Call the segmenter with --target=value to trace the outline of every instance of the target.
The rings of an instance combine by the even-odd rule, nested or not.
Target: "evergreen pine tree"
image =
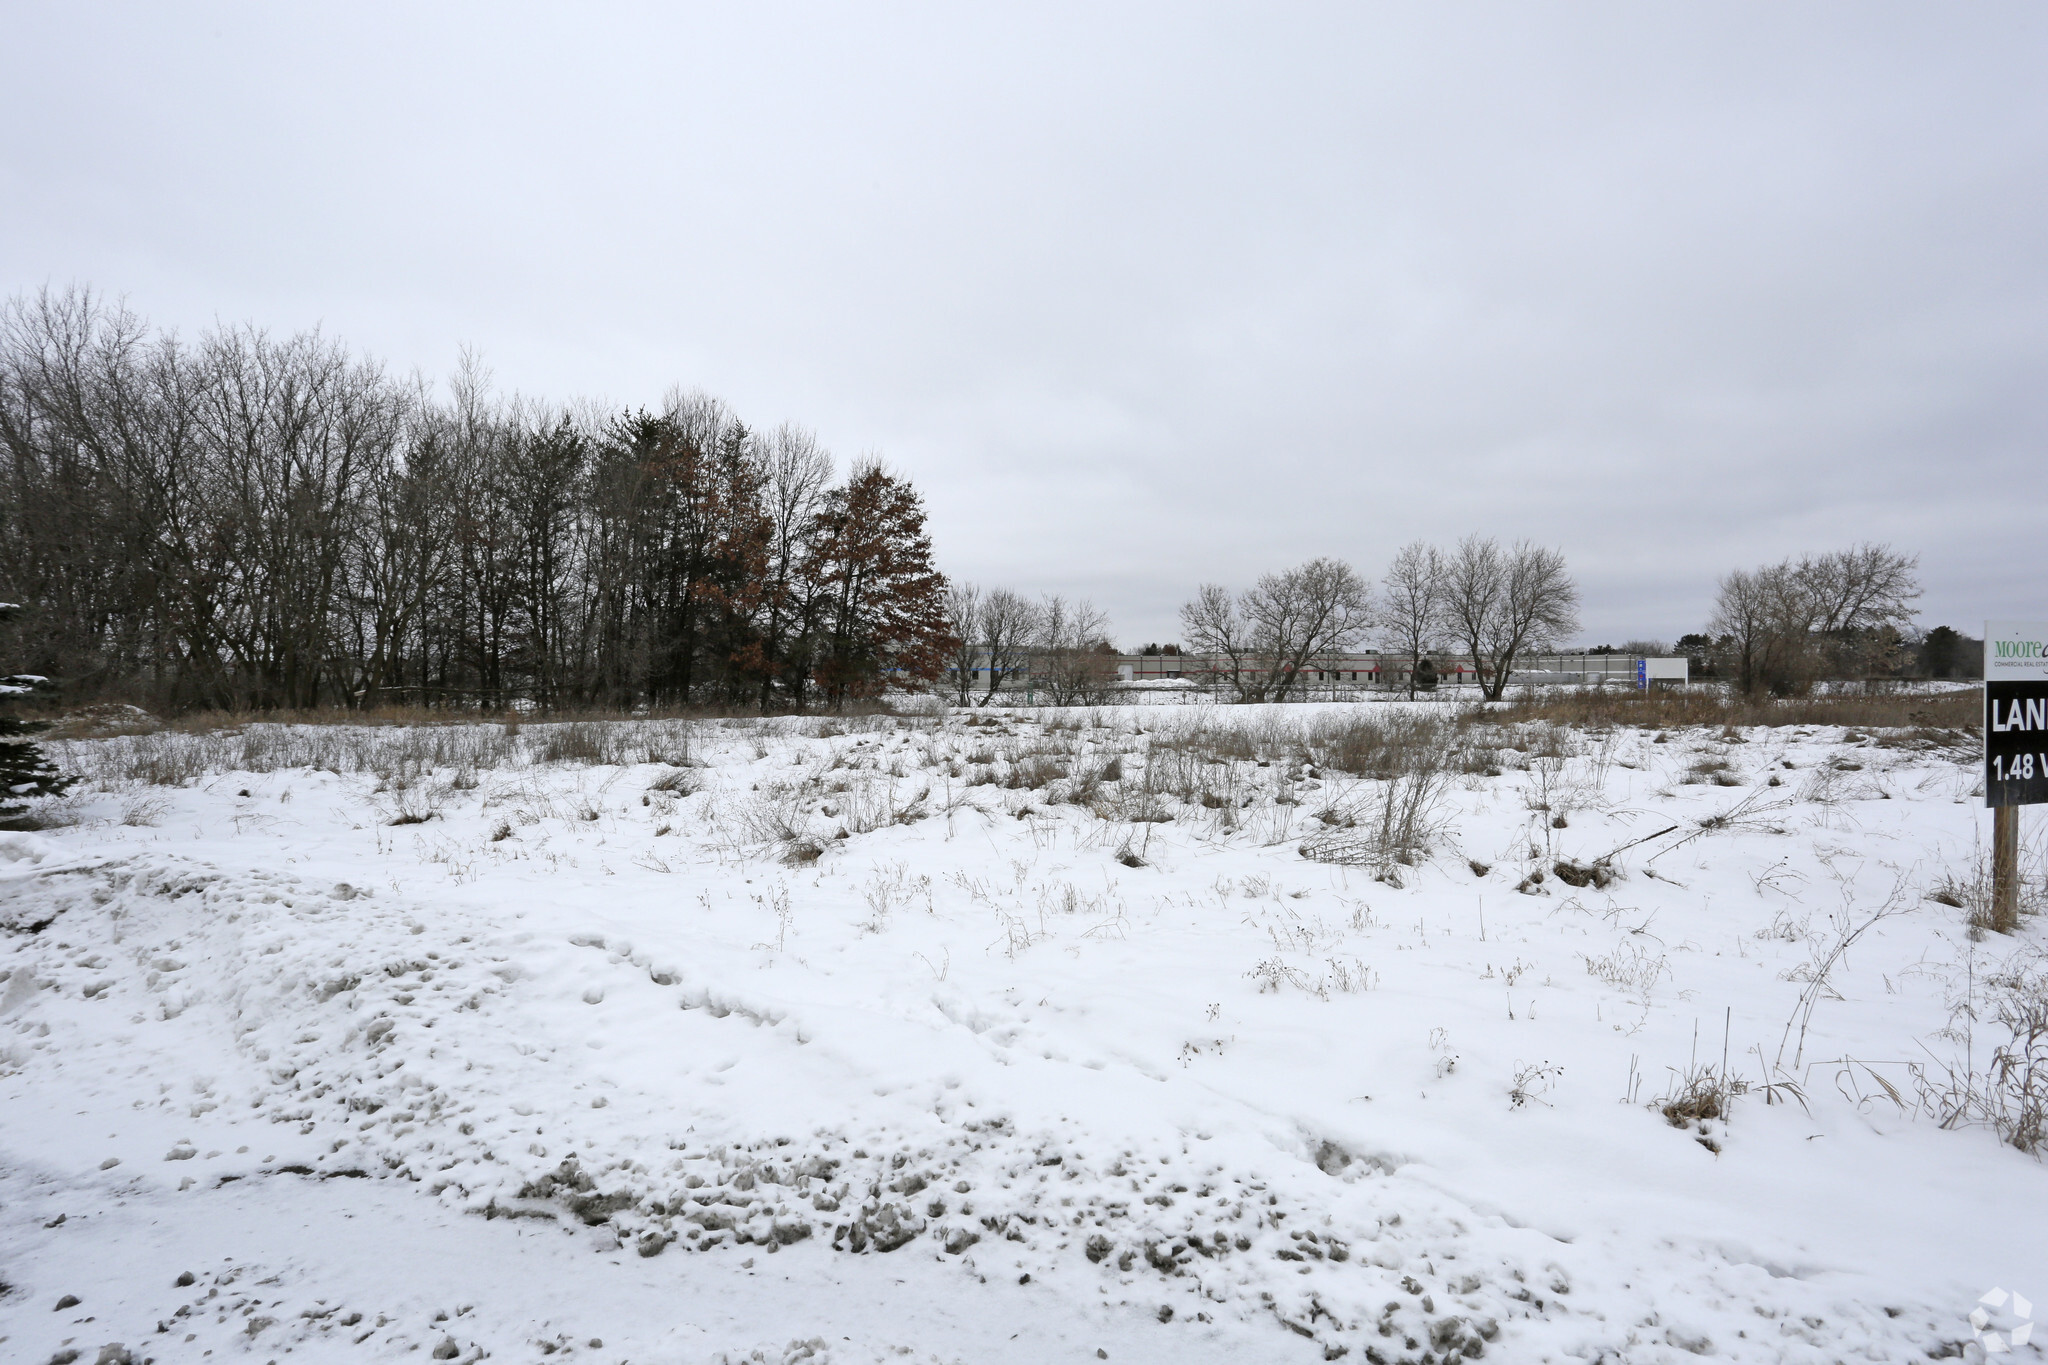
[[[0,828],[7,828],[26,808],[25,797],[61,794],[76,779],[62,775],[30,737],[42,727],[0,710]],[[30,675],[0,676],[0,707],[28,694],[46,680]],[[0,602],[0,622],[11,618],[18,606]]]

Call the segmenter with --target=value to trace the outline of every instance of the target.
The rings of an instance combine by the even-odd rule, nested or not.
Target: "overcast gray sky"
[[[1174,637],[1176,605],[1203,579],[1237,585],[1315,554],[1341,555],[1375,578],[1401,541],[1482,532],[1561,546],[1585,589],[1586,644],[1697,629],[1726,568],[1878,538],[1923,556],[1925,625],[2048,615],[2048,92],[2048,6],[2030,4],[1120,5],[45,5],[6,0],[0,58],[0,293],[84,281],[187,333],[218,319],[325,329],[400,369],[445,374],[470,344],[509,390],[650,404],[675,382],[721,395],[752,423],[803,422],[842,457],[879,452],[922,487],[946,571],[981,582],[1093,596],[1127,644]]]

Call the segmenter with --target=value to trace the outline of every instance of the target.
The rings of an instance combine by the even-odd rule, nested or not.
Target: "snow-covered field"
[[[115,1341],[140,1360],[1046,1361],[1909,1360],[1977,1352],[1967,1314],[1993,1285],[2048,1300],[2048,1171],[1979,1122],[1942,1127],[1924,1092],[2009,1039],[1993,1012],[2041,977],[2041,928],[1972,939],[1963,910],[1987,821],[1966,736],[1944,733],[1467,726],[1439,774],[1415,733],[1428,709],[1330,705],[895,718],[406,728],[302,727],[124,737],[51,746],[87,782],[62,804],[73,824],[0,841],[0,1359],[95,1361]],[[1689,1076],[1706,1102],[1663,1113]],[[1747,1088],[1712,1117],[1723,1075]]]

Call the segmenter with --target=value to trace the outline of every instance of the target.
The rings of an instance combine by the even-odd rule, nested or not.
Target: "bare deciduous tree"
[[[981,589],[973,584],[955,581],[948,586],[945,599],[946,626],[954,641],[946,669],[958,703],[962,708],[971,704],[981,650],[977,642],[982,625],[983,595]]]
[[[957,583],[949,587],[947,603],[948,626],[956,640],[948,666],[949,681],[961,706],[988,705],[1005,681],[1029,670],[1034,646],[1055,647],[1044,641],[1047,610],[1010,589],[983,589],[973,584]],[[1057,599],[1051,599],[1068,618],[1054,623],[1056,631],[1070,632],[1074,608]]]
[[[1802,691],[1812,682],[1805,666],[1811,654],[1808,646],[1812,617],[1811,603],[1790,561],[1753,570],[1734,570],[1721,579],[1709,628],[1732,663],[1737,687],[1747,696],[1763,690]]]
[[[1435,547],[1416,540],[1399,549],[1383,578],[1384,594],[1380,620],[1385,642],[1408,663],[1408,696],[1416,693],[1415,665],[1435,643],[1442,628],[1445,609],[1445,567],[1443,554]]]
[[[1032,672],[1035,681],[1043,680],[1052,706],[1100,704],[1114,676],[1115,648],[1108,642],[1108,617],[1086,600],[1069,600],[1058,594],[1047,594],[1040,608]]]
[[[771,435],[765,446],[766,510],[772,526],[763,638],[765,662],[760,683],[760,705],[766,710],[778,685],[794,694],[800,693],[799,680],[809,667],[806,645],[818,616],[819,596],[802,571],[810,532],[824,503],[833,472],[833,459],[808,429],[785,423]]]
[[[1914,612],[1910,604],[1922,594],[1917,578],[1917,557],[1897,552],[1890,547],[1867,542],[1852,548],[1801,561],[1798,572],[1812,599],[1815,629],[1824,634],[1910,625]]]
[[[987,706],[1005,681],[1030,668],[1030,648],[1042,631],[1041,608],[1012,589],[991,589],[982,602],[979,623],[979,634],[987,671],[986,686],[979,704]]]
[[[1197,651],[1218,656],[1222,662],[1217,672],[1229,682],[1238,701],[1285,700],[1309,665],[1320,656],[1346,649],[1363,636],[1374,622],[1370,587],[1348,564],[1322,556],[1289,571],[1264,575],[1253,588],[1234,598],[1220,585],[1204,585],[1193,600],[1181,607],[1181,620],[1187,643]]]
[[[1221,662],[1211,669],[1232,687],[1236,701],[1245,702],[1262,699],[1266,684],[1266,673],[1257,654],[1255,628],[1229,590],[1218,584],[1203,584],[1194,599],[1180,607],[1180,617],[1186,646],[1196,653],[1213,656]]]
[[[1310,664],[1320,656],[1348,649],[1374,625],[1371,587],[1347,564],[1330,557],[1318,557],[1292,570],[1263,576],[1244,600],[1243,609],[1272,660],[1271,700],[1284,701]]]
[[[1579,595],[1560,552],[1521,541],[1504,550],[1493,538],[1468,535],[1448,558],[1445,580],[1447,616],[1467,650],[1489,701],[1502,697],[1517,656],[1556,642],[1577,629]]]

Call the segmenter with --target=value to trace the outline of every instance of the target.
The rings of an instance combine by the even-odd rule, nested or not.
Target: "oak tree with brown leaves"
[[[874,696],[889,684],[928,685],[941,675],[954,642],[948,621],[945,578],[933,565],[921,497],[908,482],[887,472],[879,462],[864,461],[853,468],[846,483],[828,492],[813,535],[808,576],[820,593],[817,642],[810,672],[828,701],[837,708],[849,699]]]

